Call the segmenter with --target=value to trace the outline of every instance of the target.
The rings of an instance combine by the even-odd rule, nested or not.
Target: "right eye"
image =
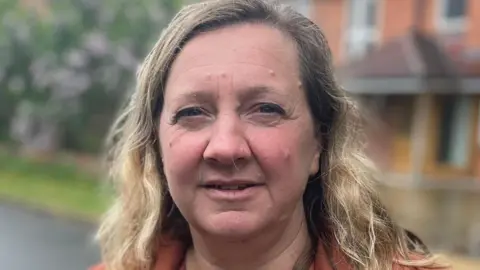
[[[189,108],[184,108],[178,111],[174,116],[172,120],[173,120],[174,124],[183,118],[186,118],[199,116],[204,114],[204,111],[199,107],[187,107]]]

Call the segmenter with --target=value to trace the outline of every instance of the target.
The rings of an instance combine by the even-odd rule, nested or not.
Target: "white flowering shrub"
[[[101,0],[55,0],[45,1],[47,8],[40,12],[24,7],[12,0],[0,0],[1,29],[0,36],[0,138],[7,135],[24,146],[38,149],[64,147],[84,151],[94,151],[98,150],[114,114],[127,91],[132,88],[134,76],[139,64],[159,34],[179,5],[178,0]]]

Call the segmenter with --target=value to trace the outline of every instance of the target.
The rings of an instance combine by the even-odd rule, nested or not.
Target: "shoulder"
[[[413,266],[409,266],[394,264],[393,268],[391,269],[396,270],[452,270],[453,268],[449,267],[445,267],[437,266],[439,267],[434,266],[424,267]]]
[[[103,264],[99,264],[94,266],[93,266],[88,269],[89,270],[105,270],[105,266]]]
[[[443,262],[438,261],[439,258],[435,256],[432,260],[428,259],[428,261],[425,257],[417,255],[414,255],[409,258],[414,260],[410,261],[413,265],[416,262],[427,262],[425,263],[429,265],[427,266],[419,266],[402,264],[396,261],[393,265],[392,270],[449,270],[453,269],[448,263],[442,260]]]

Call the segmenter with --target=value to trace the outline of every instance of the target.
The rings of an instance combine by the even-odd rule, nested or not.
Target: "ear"
[[[319,139],[315,149],[315,152],[312,159],[310,169],[310,175],[314,175],[317,174],[320,168],[320,158],[322,151],[322,145]]]

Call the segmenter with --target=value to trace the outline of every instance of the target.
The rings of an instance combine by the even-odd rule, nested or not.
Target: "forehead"
[[[178,76],[193,72],[198,73],[198,69],[207,70],[212,66],[222,66],[226,67],[234,65],[247,65],[251,67],[255,66],[271,70],[280,73],[294,73],[298,79],[298,67],[297,52],[295,44],[291,38],[277,29],[268,25],[259,23],[244,23],[225,27],[203,33],[195,37],[186,44],[172,65],[170,75],[169,81],[175,81]]]

